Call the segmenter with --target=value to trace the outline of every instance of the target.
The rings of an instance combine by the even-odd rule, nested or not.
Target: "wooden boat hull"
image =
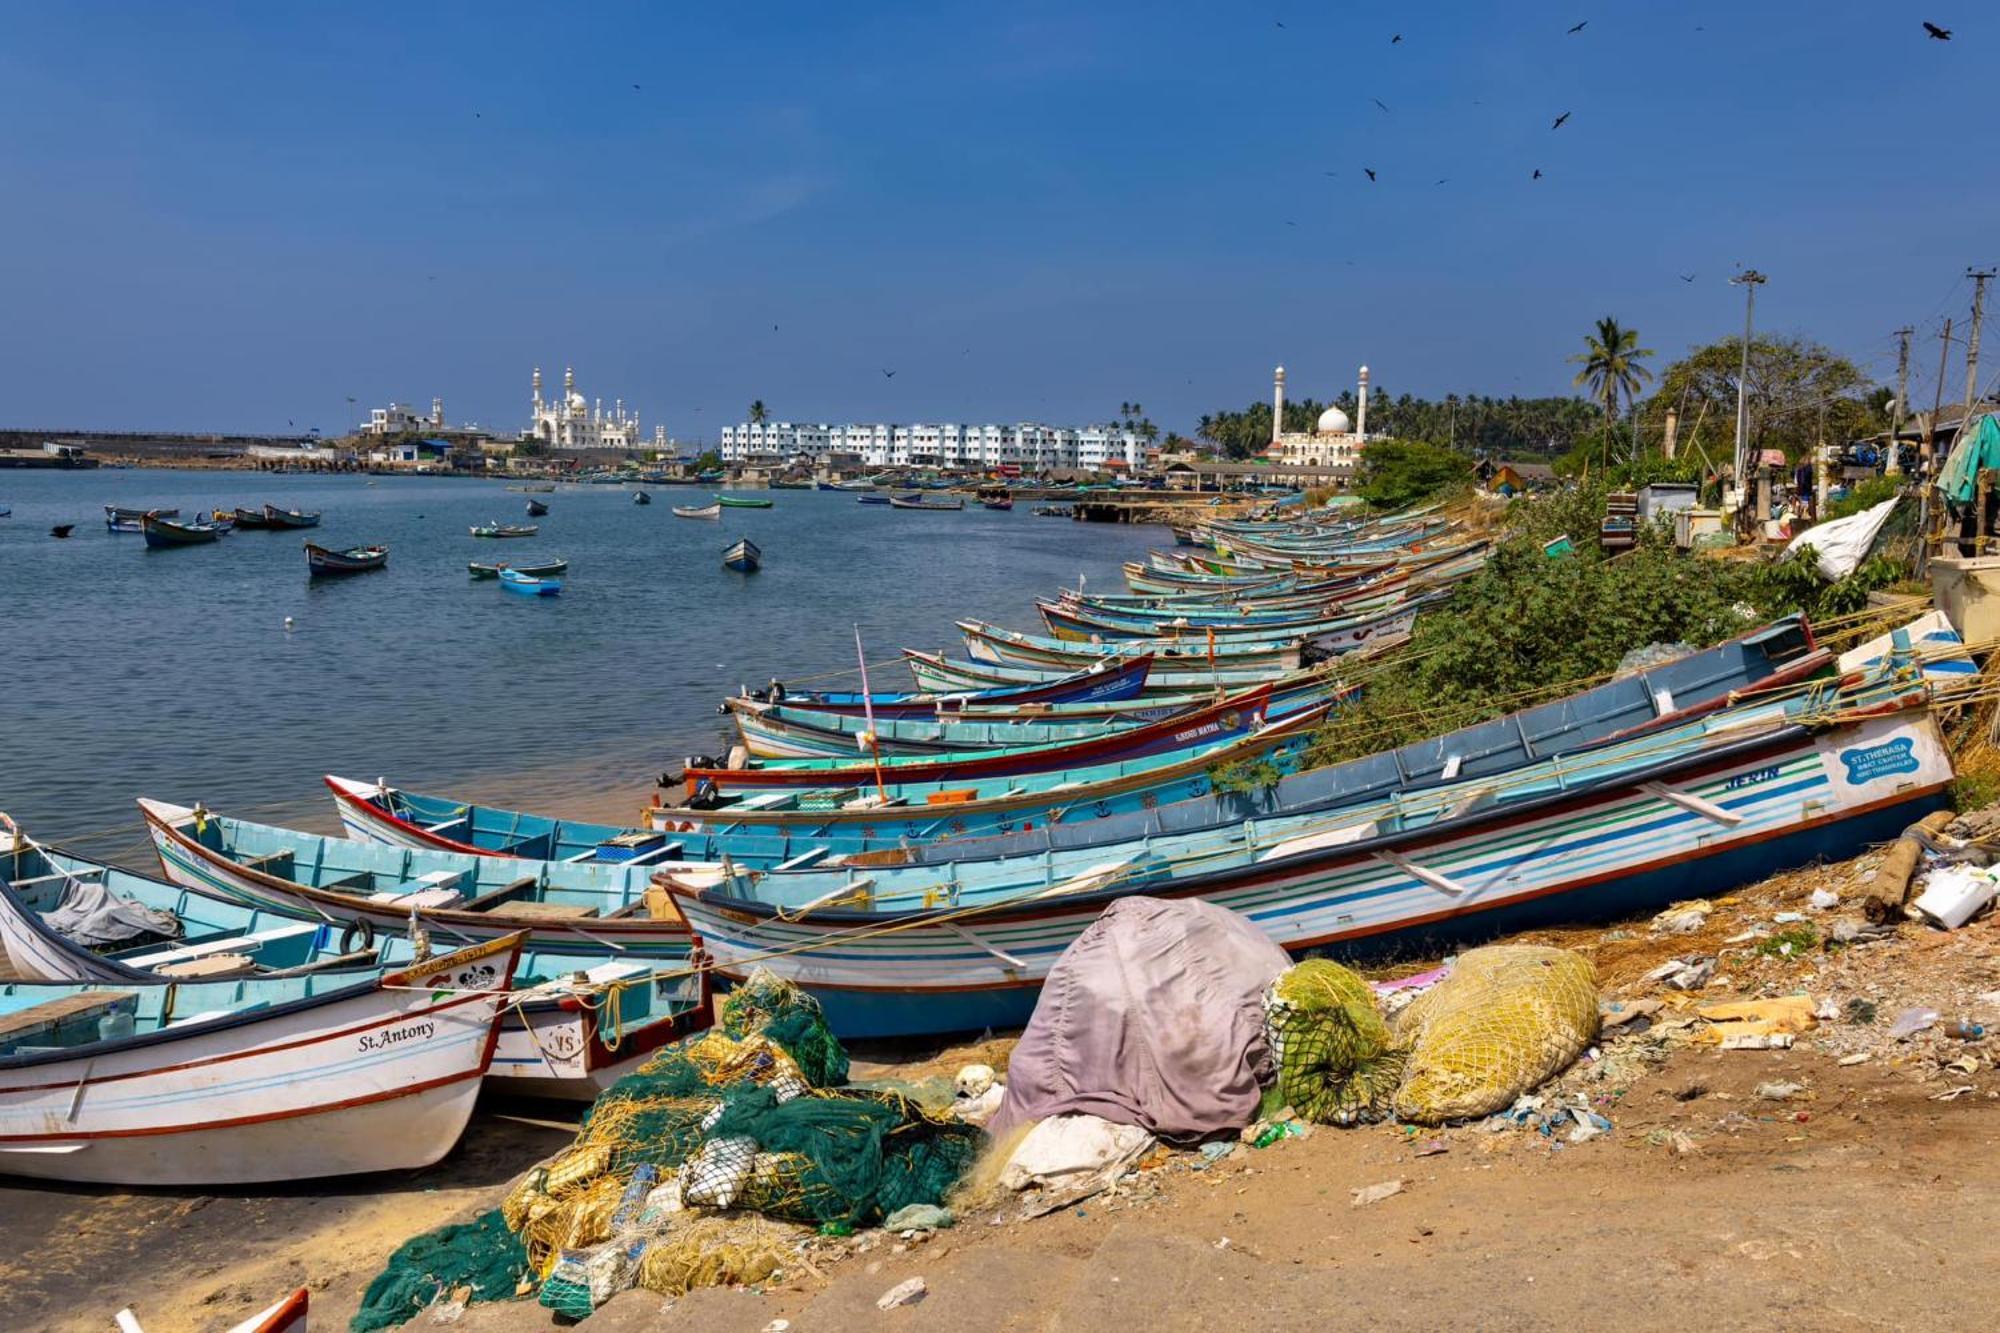
[[[677,506],[672,509],[673,516],[684,519],[709,520],[719,520],[722,506],[717,503],[706,506],[698,507],[685,507]]]
[[[767,499],[718,495],[714,501],[721,506],[728,508],[761,509],[773,508],[774,501]]]
[[[1449,820],[1409,834],[1317,847],[1220,871],[1130,887],[1035,895],[974,913],[961,906],[894,914],[828,909],[785,920],[765,903],[669,886],[673,902],[725,975],[742,975],[755,959],[815,994],[837,1032],[850,1036],[929,1034],[1019,1024],[1029,1014],[1047,969],[1113,898],[1128,893],[1197,897],[1246,914],[1286,949],[1359,952],[1411,943],[1488,937],[1500,931],[1641,912],[1679,898],[1706,895],[1820,857],[1836,858],[1895,832],[1942,801],[1952,767],[1932,721],[1921,714],[1872,719],[1815,737],[1791,728],[1764,739],[1586,791]],[[1726,811],[1734,822],[1721,822],[1677,802],[1686,797]]]
[[[860,694],[829,692],[796,692],[785,695],[783,701],[800,707],[856,715],[927,717],[945,713],[965,703],[1008,704],[1110,702],[1137,698],[1145,690],[1155,658],[1147,652],[1112,663],[1101,663],[1063,674],[1038,674],[1033,681],[988,682],[971,686],[960,684],[939,692],[877,694],[864,701]]]
[[[233,509],[234,525],[239,530],[266,530],[278,526],[266,520],[261,510],[252,510],[241,508]]]
[[[499,1013],[521,946],[512,936],[410,968],[256,1010],[221,1013],[209,1021],[178,1020],[172,1027],[41,1055],[0,1057],[0,1171],[43,1179],[156,1187],[253,1183],[418,1168],[438,1161],[460,1138],[493,1053]],[[222,997],[230,982],[156,988],[155,998],[193,1007]],[[23,984],[0,987],[9,1000],[78,989]]]
[[[565,574],[569,566],[569,561],[560,559],[541,562],[468,562],[469,575],[475,579],[498,579],[503,570],[512,569],[518,573],[537,578],[555,578]]]
[[[470,535],[476,538],[493,539],[521,539],[534,537],[539,530],[537,525],[522,525],[518,526],[497,525],[493,526],[476,526],[469,529]]]
[[[147,546],[158,550],[207,544],[217,542],[224,531],[220,525],[209,523],[182,524],[157,514],[147,514],[141,518],[141,529]]]
[[[315,511],[282,510],[268,504],[263,507],[262,516],[266,527],[282,529],[301,529],[314,528],[320,525],[322,515]]]
[[[741,539],[725,550],[722,561],[725,567],[739,573],[748,573],[755,572],[761,567],[761,550],[747,539]]]
[[[948,512],[960,512],[965,508],[963,499],[947,502],[891,497],[889,501],[890,507],[901,510]]]
[[[315,576],[341,576],[371,572],[385,568],[389,551],[383,546],[349,548],[345,550],[333,550],[308,542],[305,549],[310,573]]]

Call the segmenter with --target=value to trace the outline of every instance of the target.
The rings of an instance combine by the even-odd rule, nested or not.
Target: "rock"
[[[921,1301],[927,1294],[927,1285],[920,1275],[900,1283],[879,1297],[876,1303],[879,1309],[886,1310]]]
[[[1404,1183],[1400,1178],[1352,1190],[1352,1206],[1366,1206],[1391,1197],[1403,1191]]]

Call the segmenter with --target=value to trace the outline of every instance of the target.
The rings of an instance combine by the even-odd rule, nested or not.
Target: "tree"
[[[1878,389],[1854,363],[1809,338],[1760,335],[1752,340],[1745,402],[1746,438],[1751,450],[1780,449],[1791,459],[1805,456],[1816,442],[1841,443],[1884,428],[1889,391]],[[1657,392],[1639,406],[1644,428],[1663,428],[1666,410],[1678,410],[1682,448],[1693,448],[1708,431],[1710,440],[1727,441],[1733,433],[1742,344],[1739,336],[1698,348],[1662,371]]]
[[[709,472],[722,470],[724,461],[719,453],[712,448],[704,452],[695,459],[693,465],[695,472]]]
[[[1472,473],[1472,462],[1462,454],[1420,442],[1388,439],[1371,441],[1363,452],[1355,492],[1377,507],[1398,510],[1468,482]]]
[[[754,424],[764,424],[768,419],[768,412],[763,400],[759,399],[751,403],[748,410],[748,420]]]
[[[1609,450],[1612,426],[1619,416],[1618,406],[1621,398],[1634,398],[1642,380],[1652,380],[1652,373],[1637,362],[1653,355],[1652,350],[1638,347],[1636,330],[1623,328],[1614,317],[1599,318],[1594,334],[1585,335],[1585,351],[1571,356],[1570,362],[1583,364],[1572,381],[1576,386],[1588,386],[1594,398],[1603,405],[1605,431],[1605,466],[1609,467]]]

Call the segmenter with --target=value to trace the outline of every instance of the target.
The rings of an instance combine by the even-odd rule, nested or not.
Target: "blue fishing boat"
[[[146,514],[152,513],[164,518],[178,518],[181,511],[177,508],[167,508],[143,510],[107,505],[104,508],[108,530],[115,533],[139,533],[143,531],[143,520]]]
[[[501,568],[498,572],[498,579],[502,587],[510,592],[522,595],[543,597],[561,594],[563,585],[560,579],[539,577],[511,568]]]
[[[141,527],[147,547],[157,549],[167,549],[215,543],[226,530],[222,525],[212,522],[181,522],[167,518],[157,513],[149,512],[141,517]]]
[[[1116,701],[1138,697],[1145,687],[1154,657],[1142,652],[1113,661],[1109,660],[1064,673],[1037,673],[1033,682],[1007,682],[939,691],[861,694],[852,692],[787,690],[780,681],[748,696],[824,711],[883,716],[929,716],[971,703],[1014,704]]]
[[[754,573],[761,567],[761,550],[748,537],[739,539],[724,551],[722,561],[725,567],[739,573]]]

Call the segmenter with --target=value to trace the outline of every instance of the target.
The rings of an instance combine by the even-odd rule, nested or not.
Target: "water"
[[[956,646],[953,620],[972,616],[1026,628],[1035,622],[1031,599],[1085,575],[1092,586],[1120,585],[1117,568],[1163,538],[1162,528],[1075,524],[1016,511],[925,514],[858,505],[850,494],[772,491],[773,510],[725,510],[721,523],[674,519],[670,506],[706,502],[706,490],[656,486],[651,506],[636,506],[622,487],[570,487],[548,496],[551,514],[528,521],[524,495],[484,481],[117,469],[84,473],[0,471],[0,611],[9,664],[0,701],[0,806],[41,838],[81,841],[107,852],[134,849],[136,795],[207,804],[220,812],[333,831],[320,775],[334,772],[582,818],[633,821],[660,771],[719,744],[718,696],[777,676],[796,686],[821,672],[850,670],[827,685],[852,689],[856,623],[874,664],[901,649]],[[184,514],[265,503],[325,512],[319,530],[232,533],[213,546],[153,551],[138,536],[107,533],[101,506],[178,507]],[[466,561],[556,557],[572,561],[561,597],[529,599],[467,576]],[[386,542],[392,553],[385,572],[309,581],[301,539],[332,547]],[[746,577],[720,567],[722,548],[745,534],[764,549],[764,570]],[[493,520],[541,524],[533,540],[473,540],[467,527]],[[906,669],[872,669],[874,689],[910,688]],[[66,542],[47,535],[61,521],[78,525]]]

